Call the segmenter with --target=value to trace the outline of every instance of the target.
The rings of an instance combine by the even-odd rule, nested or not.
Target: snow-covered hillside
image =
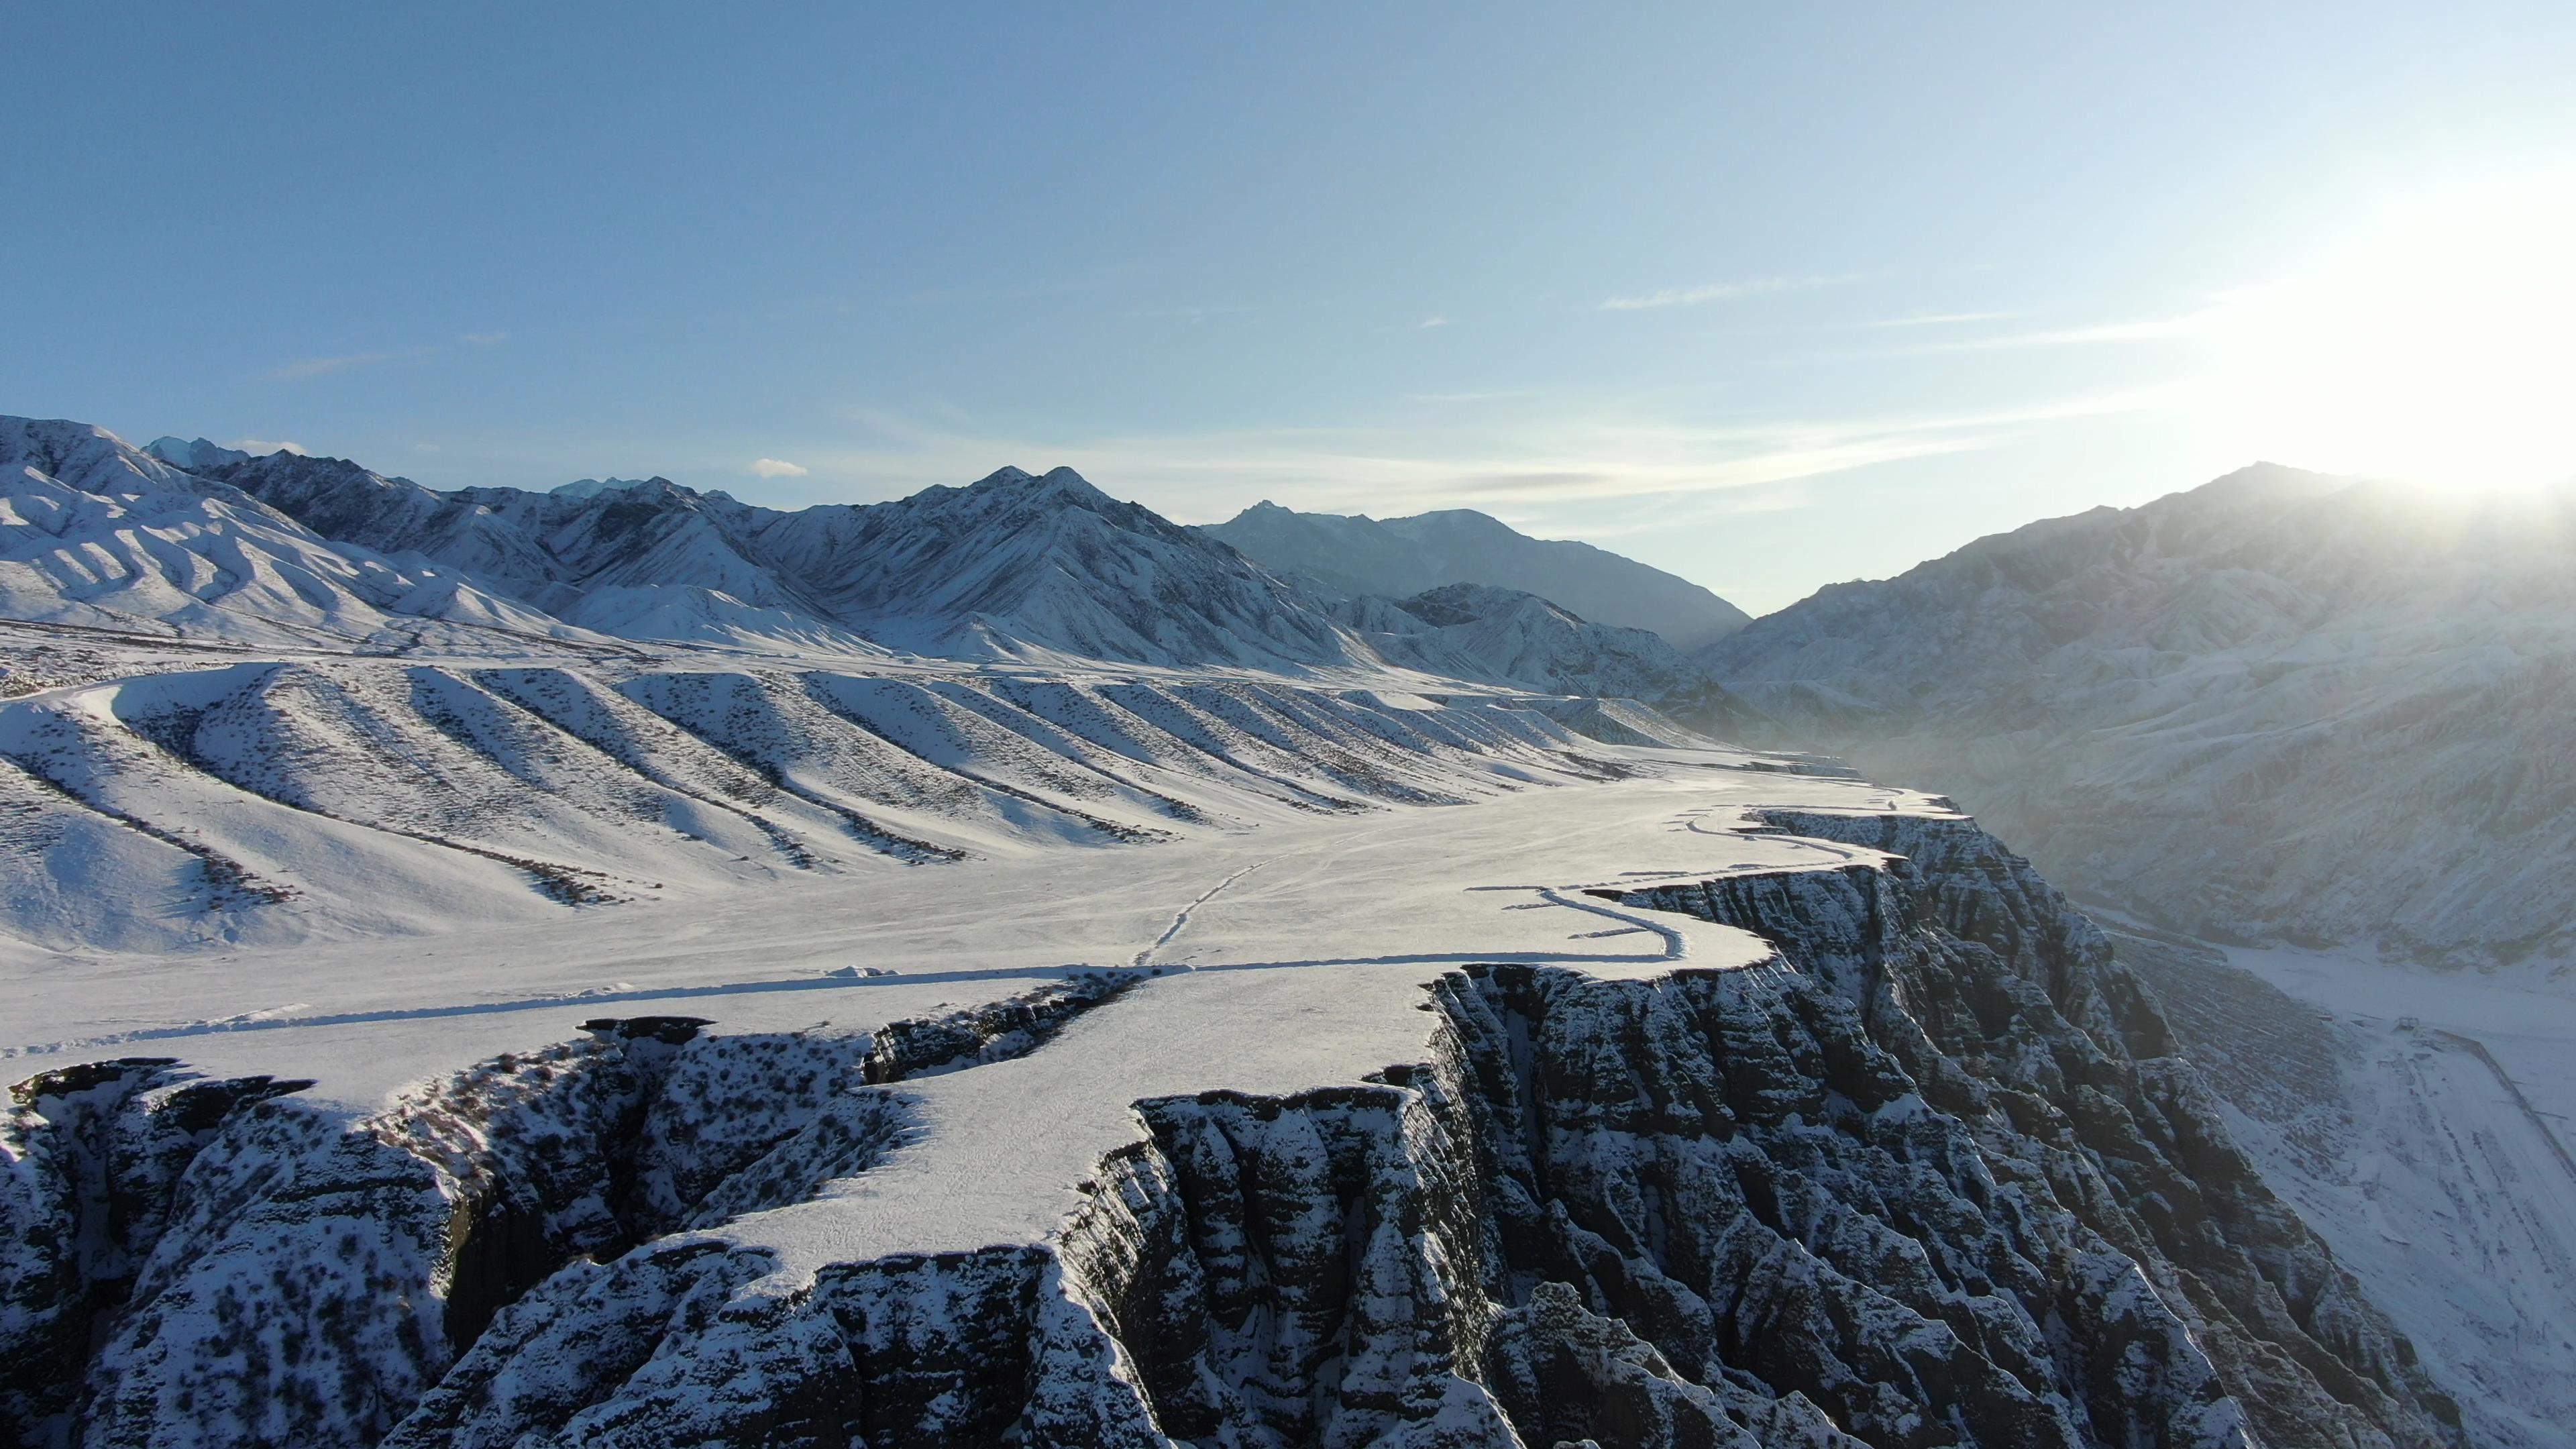
[[[2576,1160],[2564,1139],[2576,1110],[2576,997],[2534,972],[2443,973],[2347,955],[2283,950],[2223,950],[2135,929],[2117,935],[2119,954],[2155,988],[2185,1050],[2227,1104],[2229,1127],[2274,1184],[2409,1335],[2429,1372],[2452,1389],[2473,1443],[2493,1449],[2562,1449],[2576,1414],[2576,1302],[2568,1266],[2576,1261]]]
[[[1389,520],[1299,512],[1265,501],[1202,531],[1229,543],[1267,568],[1313,579],[1348,594],[1403,598],[1455,583],[1479,584],[1533,593],[1583,618],[1602,624],[1653,631],[1685,651],[1703,646],[1747,624],[1745,613],[1695,583],[1581,542],[1533,539],[1473,509],[1445,510]]]
[[[1335,609],[1380,657],[1429,672],[1508,683],[1551,694],[1636,700],[1703,733],[1730,739],[1758,723],[1754,715],[1698,667],[1685,661],[1669,643],[1650,631],[1591,623],[1535,594],[1475,584],[1445,585],[1397,602],[1367,597],[1346,600]]]
[[[0,809],[7,812],[5,935],[38,947],[161,950],[447,929],[460,919],[544,921],[576,907],[707,894],[799,876],[862,875],[1039,850],[1136,845],[1398,805],[1448,804],[1617,774],[1597,743],[1511,696],[1463,694],[1442,701],[1364,689],[1321,689],[1258,676],[1065,674],[920,666],[868,675],[784,663],[751,668],[320,658],[242,663],[57,689],[0,707]]]
[[[1980,541],[1889,581],[1835,585],[1696,656],[1798,740],[1846,752],[1873,773],[1951,792],[2071,887],[2185,929],[2240,941],[2365,942],[2397,954],[2469,962],[2565,952],[2576,936],[2576,642],[2576,492],[2450,497],[2262,465],[2132,510],[2100,509]]]
[[[236,487],[180,471],[99,429],[76,423],[0,417],[0,617],[158,639],[280,647],[396,648],[456,644],[479,649],[590,637],[537,609],[487,591],[458,570],[415,561],[395,565],[372,550],[326,539]]]
[[[1157,665],[1216,664],[1279,668],[1352,662],[1350,646],[1320,603],[1215,544],[1136,505],[1109,498],[1068,468],[1037,477],[1008,467],[967,488],[936,487],[896,502],[773,511],[656,479],[538,493],[491,487],[440,493],[339,460],[281,453],[222,469],[222,476],[326,535],[460,569],[574,624],[634,639],[819,647],[890,647],[949,658],[1110,660]]]

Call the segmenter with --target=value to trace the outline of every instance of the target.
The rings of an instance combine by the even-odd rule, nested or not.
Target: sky
[[[11,11],[0,411],[332,454],[439,487],[657,475],[776,506],[886,498],[993,470],[1066,466],[1184,522],[1215,522],[1256,501],[1381,517],[1472,506],[1543,537],[1579,537],[1691,578],[1760,613],[1842,578],[1886,576],[1993,531],[2188,488],[2255,459],[2464,487],[2544,481],[2576,470],[2566,412],[2576,320],[2576,6],[2552,5],[1408,6],[142,6],[98,1]]]

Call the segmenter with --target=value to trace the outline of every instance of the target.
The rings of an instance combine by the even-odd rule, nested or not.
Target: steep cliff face
[[[2459,1436],[2408,1348],[2238,1154],[2189,1068],[2168,1057],[2158,1008],[2087,922],[1971,823],[1909,816],[1772,813],[1769,827],[1850,852],[1847,865],[1598,889],[1596,895],[1741,926],[1774,948],[1759,965],[1610,976],[1548,966],[1467,965],[1428,983],[1421,1059],[1283,1096],[1214,1091],[1138,1101],[1135,1139],[1107,1155],[1051,1237],[963,1252],[784,1260],[756,1230],[763,1209],[790,1202],[864,1214],[835,1188],[904,1153],[912,1124],[896,1082],[1045,1052],[1055,1027],[1115,991],[1125,1012],[1153,1009],[1155,982],[1131,971],[869,1035],[706,1036],[687,1018],[602,1022],[591,1040],[483,1065],[352,1126],[247,1087],[176,1173],[66,1167],[102,1136],[66,1103],[167,1063],[113,1063],[25,1095],[8,1143],[15,1222],[55,1224],[10,1260],[10,1300],[55,1311],[9,1319],[11,1364],[52,1362],[87,1388],[10,1405],[29,1442],[488,1445],[796,1444],[1865,1446],[2450,1446]],[[94,1246],[159,1192],[169,1201],[128,1273]]]

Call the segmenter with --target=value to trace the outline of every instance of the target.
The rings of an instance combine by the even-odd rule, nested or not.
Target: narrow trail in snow
[[[1240,879],[1271,862],[1259,861],[1234,871],[1178,911],[1170,924],[1152,944],[1137,953],[1131,964],[1139,968],[1147,966],[1154,954],[1174,939],[1186,925],[1193,912]]]

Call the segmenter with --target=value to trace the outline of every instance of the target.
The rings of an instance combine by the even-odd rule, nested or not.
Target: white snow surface
[[[887,1021],[1014,994],[1046,981],[1107,969],[1151,978],[1073,1023],[1047,1051],[906,1085],[920,1099],[924,1134],[889,1160],[808,1204],[751,1215],[723,1231],[774,1251],[790,1276],[835,1258],[1045,1240],[1102,1153],[1143,1133],[1130,1104],[1144,1095],[1228,1088],[1267,1094],[1358,1081],[1368,1072],[1418,1059],[1433,1018],[1405,1009],[1442,970],[1463,962],[1543,962],[1620,976],[1751,965],[1770,951],[1749,933],[1676,914],[1610,906],[1582,892],[1754,871],[1842,868],[1866,851],[1778,834],[1738,834],[1752,809],[1779,806],[1947,813],[1925,797],[1857,782],[1747,770],[1741,755],[1599,746],[1637,772],[1628,779],[1347,815],[1283,818],[1248,829],[1114,851],[1025,850],[919,869],[791,881],[699,899],[557,909],[553,922],[453,922],[445,935],[197,955],[15,949],[0,955],[0,993],[12,1002],[0,1048],[21,1073],[122,1052],[176,1056],[211,1076],[263,1072],[316,1080],[305,1098],[367,1113],[410,1085],[482,1058],[564,1039],[588,1016],[675,1013],[712,1018],[712,1031],[870,1030]]]
[[[2310,1007],[2347,1051],[2350,1065],[2320,1120],[2276,1122],[2231,1112],[2229,1125],[2274,1186],[2320,1234],[2413,1341],[2436,1380],[2452,1386],[2475,1442],[2518,1449],[2554,1449],[2576,1422],[2576,1165],[2567,1160],[2576,1119],[2576,1004],[2545,962],[2517,971],[2438,973],[2349,953],[2238,949],[2229,959]]]
[[[231,485],[181,471],[93,426],[0,417],[0,617],[105,631],[148,640],[237,643],[268,647],[403,648],[462,641],[483,650],[553,641],[557,649],[590,637],[532,608],[487,592],[455,570],[416,564],[400,566],[366,548],[326,540]]]

